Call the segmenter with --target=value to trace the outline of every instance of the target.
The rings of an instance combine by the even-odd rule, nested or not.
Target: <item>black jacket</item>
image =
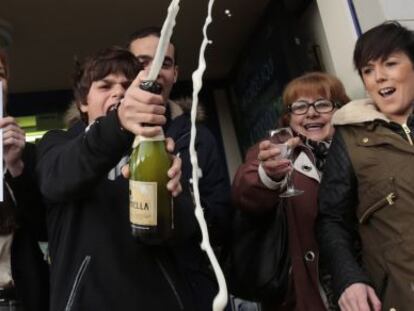
[[[369,279],[365,272],[359,264],[359,239],[355,209],[357,205],[356,178],[343,140],[339,132],[336,130],[328,155],[327,161],[324,168],[324,172],[318,196],[319,208],[317,223],[317,238],[319,243],[320,253],[320,260],[328,269],[332,276],[332,283],[334,292],[337,299],[347,287],[354,283],[360,283],[371,284]]]
[[[173,138],[175,142],[175,153],[179,153],[182,160],[182,176],[181,181],[183,188],[180,204],[176,206],[187,215],[176,220],[176,229],[186,231],[181,233],[182,239],[171,248],[180,271],[190,285],[191,292],[196,301],[197,310],[211,310],[213,299],[218,290],[215,278],[210,269],[207,257],[200,247],[200,241],[201,233],[194,214],[194,205],[192,201],[190,192],[191,186],[190,181],[192,173],[189,151],[191,122],[189,114],[185,113],[166,123],[165,129],[167,137]],[[230,200],[230,186],[224,165],[224,159],[220,158],[220,154],[215,139],[209,130],[203,124],[198,124],[195,147],[198,155],[198,164],[202,171],[202,177],[199,181],[199,186],[201,197],[201,202],[209,231],[209,235],[212,245],[219,249],[226,243],[229,235],[231,213]]]
[[[24,171],[19,177],[13,177],[8,173],[6,173],[5,180],[10,187],[16,200],[16,214],[18,227],[15,231],[11,248],[11,263],[12,275],[15,285],[18,299],[22,301],[25,310],[32,311],[43,311],[48,310],[49,288],[49,279],[48,266],[39,247],[38,241],[46,241],[45,209],[34,176],[35,152],[35,146],[27,143],[23,153]],[[4,193],[6,201],[10,194],[6,188]]]
[[[120,128],[116,110],[99,119],[92,125],[86,134],[83,130],[84,126],[79,124],[68,131],[52,131],[45,135],[39,145],[38,171],[42,193],[48,201],[48,226],[50,239],[51,269],[51,310],[196,310],[194,296],[186,275],[182,273],[174,253],[176,249],[185,248],[197,230],[187,206],[189,199],[181,194],[175,201],[175,228],[177,228],[177,239],[168,247],[149,247],[133,240],[130,231],[128,204],[128,181],[119,176],[113,182],[107,178],[107,174],[129,150],[134,136]]]

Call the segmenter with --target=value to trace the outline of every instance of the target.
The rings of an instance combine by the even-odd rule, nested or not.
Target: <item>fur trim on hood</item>
[[[188,97],[183,97],[173,101],[171,100],[168,101],[170,107],[171,113],[171,118],[174,119],[184,113],[191,113],[192,102],[192,98]],[[196,121],[204,121],[206,117],[205,111],[202,102],[198,102],[197,110]]]
[[[70,127],[80,120],[81,120],[81,116],[78,108],[75,102],[73,100],[69,107],[64,114],[63,118],[64,124],[68,127]]]
[[[348,103],[338,110],[334,114],[332,118],[332,123],[335,125],[358,124],[369,122],[376,120],[383,120],[387,122],[391,121],[382,113],[377,109],[372,99],[358,99],[360,100],[355,100]]]

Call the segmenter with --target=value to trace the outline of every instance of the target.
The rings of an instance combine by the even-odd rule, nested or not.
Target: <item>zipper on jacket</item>
[[[398,196],[394,192],[390,192],[387,196],[382,199],[366,210],[362,215],[359,220],[359,223],[362,224],[366,223],[370,216],[385,205],[387,204],[391,206],[395,204],[395,200]]]
[[[410,145],[413,145],[413,143],[410,133],[411,135],[411,131],[409,127],[405,124],[405,123],[401,125],[403,129],[405,134],[406,134],[407,140],[409,141]]]
[[[191,135],[191,132],[187,132],[183,134],[176,140],[175,141],[175,145],[186,137]]]
[[[386,198],[387,201],[389,205],[394,205],[396,197],[396,196],[394,192],[393,192],[389,194],[388,194]]]
[[[160,262],[158,258],[156,258],[156,261],[161,270],[162,273],[166,279],[171,288],[179,306],[180,310],[184,310],[184,306],[182,301],[176,288],[172,280],[163,264]]]
[[[71,290],[69,298],[67,304],[65,308],[65,311],[69,311],[71,310],[80,284],[82,280],[90,262],[91,258],[91,256],[87,255],[89,256],[86,256],[81,265],[75,278],[75,280]]]

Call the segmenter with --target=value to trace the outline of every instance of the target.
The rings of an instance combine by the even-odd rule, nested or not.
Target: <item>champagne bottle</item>
[[[172,197],[166,186],[169,180],[167,172],[171,166],[171,160],[165,146],[165,140],[163,132],[154,137],[149,137],[137,136],[134,141],[133,148],[129,163],[130,171],[129,190],[130,188],[130,220],[133,237],[147,244],[160,244],[170,238],[173,228],[173,212]]]

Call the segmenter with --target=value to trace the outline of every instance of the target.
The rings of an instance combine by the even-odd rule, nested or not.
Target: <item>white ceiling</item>
[[[82,57],[104,47],[123,43],[130,33],[142,27],[154,25],[162,25],[169,4],[167,0],[22,0],[0,0],[0,18],[10,23],[12,27],[12,44],[8,50],[11,62],[11,92],[47,91],[70,88],[70,80],[74,55]],[[212,79],[226,78],[248,40],[270,0],[216,0],[213,12],[213,22],[209,28],[209,37],[214,43],[207,48],[207,68],[206,77]],[[207,11],[208,0],[181,0],[179,13],[173,36],[173,40],[178,48],[181,79],[189,79],[197,64],[202,28]],[[230,10],[231,18],[226,14],[225,10]]]

